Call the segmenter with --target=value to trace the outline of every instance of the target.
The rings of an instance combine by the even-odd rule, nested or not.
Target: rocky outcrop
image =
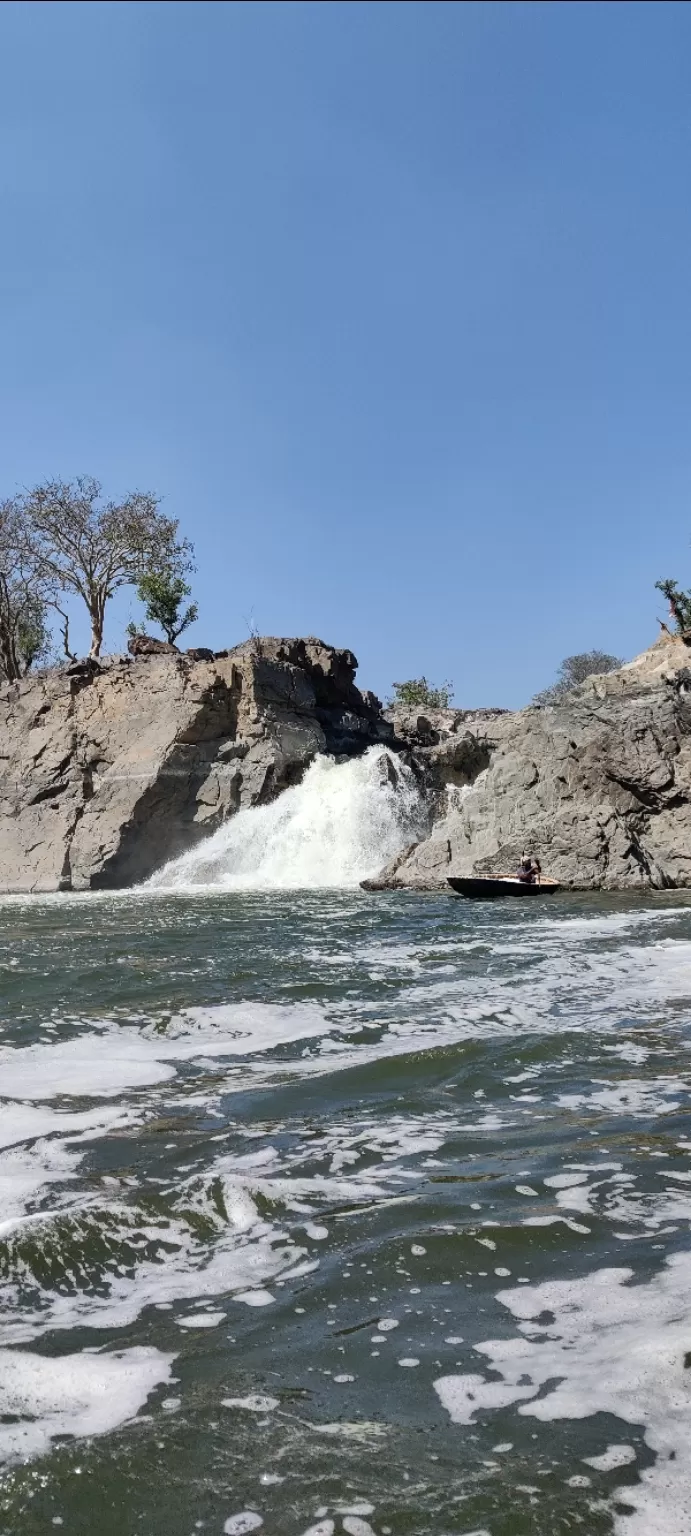
[[[472,720],[412,722],[396,718],[397,733],[407,737],[418,761],[425,759],[437,779],[438,815],[429,838],[404,852],[366,886],[370,889],[410,888],[432,890],[444,887],[448,875],[512,872],[524,850],[539,856],[545,871],[573,889],[691,886],[691,653],[683,641],[665,635],[650,651],[613,674],[592,678],[558,704]]]
[[[143,633],[135,633],[128,641],[128,653],[134,657],[162,654],[178,654],[178,648],[170,642],[161,640]]]
[[[79,890],[127,885],[146,877],[165,860],[189,848],[239,808],[263,803],[299,779],[317,752],[352,755],[394,735],[374,696],[361,694],[355,684],[356,657],[313,638],[294,640],[269,638],[252,641],[206,659],[171,651],[83,663],[29,677],[0,693],[0,889],[7,891]]]
[[[508,714],[506,709],[481,709],[473,711],[449,708],[425,711],[396,708],[385,711],[385,717],[391,724],[397,746],[407,750],[411,764],[425,785],[430,804],[443,805],[443,793],[450,786],[463,787],[473,782],[481,771],[489,765],[490,751],[485,733],[488,723]]]

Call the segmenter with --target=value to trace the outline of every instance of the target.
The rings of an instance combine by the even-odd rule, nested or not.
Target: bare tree
[[[50,647],[50,633],[47,616],[47,609],[53,593],[51,581],[40,575],[35,556],[18,503],[14,499],[0,503],[0,674],[9,682],[13,682],[27,673],[35,661],[46,658]]]
[[[560,663],[556,682],[533,697],[532,704],[547,705],[556,704],[590,676],[609,673],[620,668],[624,663],[622,659],[596,649],[586,653],[580,653],[566,658]]]
[[[53,481],[37,486],[20,499],[21,511],[36,551],[37,564],[43,580],[53,583],[58,592],[77,594],[85,603],[91,623],[90,657],[98,658],[102,646],[106,604],[120,587],[137,582],[147,573],[156,572],[179,577],[192,568],[192,545],[178,538],[178,522],[159,512],[159,499],[149,492],[134,491],[121,502],[102,501],[102,487],[97,480],[84,476],[72,482]],[[63,631],[65,652],[70,656],[66,622]]]

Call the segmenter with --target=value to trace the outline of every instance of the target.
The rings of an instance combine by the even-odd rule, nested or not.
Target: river
[[[187,1536],[258,1531],[267,1536],[553,1536],[557,1533],[682,1536],[691,1531],[691,1060],[691,899],[679,892],[636,897],[572,896],[488,906],[411,892],[372,896],[352,888],[197,890],[166,882],[131,894],[3,900],[0,946],[0,1531],[3,1536]]]

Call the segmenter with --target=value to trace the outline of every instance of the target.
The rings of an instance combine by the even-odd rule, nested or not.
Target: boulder
[[[128,642],[128,652],[135,657],[154,655],[179,655],[178,648],[173,644],[148,635],[139,633],[132,636]]]

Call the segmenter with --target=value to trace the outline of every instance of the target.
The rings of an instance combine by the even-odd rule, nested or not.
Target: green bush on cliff
[[[145,605],[145,612],[148,620],[159,625],[170,644],[175,644],[177,638],[198,618],[198,605],[193,603],[182,613],[183,600],[191,595],[190,587],[183,577],[164,570],[145,573],[138,583],[137,592],[140,599]]]
[[[424,675],[419,678],[393,683],[393,694],[389,702],[392,706],[410,709],[420,708],[439,709],[450,708],[453,695],[453,684],[447,681],[439,687],[434,687]]]
[[[691,629],[691,592],[681,590],[674,580],[662,580],[656,582],[655,586],[668,600],[670,615],[674,620],[678,633]]]

